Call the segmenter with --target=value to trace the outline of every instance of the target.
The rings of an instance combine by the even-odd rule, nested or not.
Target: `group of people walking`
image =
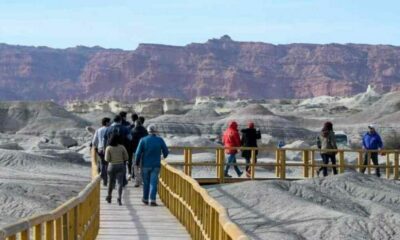
[[[157,206],[156,199],[157,188],[161,162],[161,154],[165,159],[169,153],[168,149],[163,139],[157,135],[157,130],[155,125],[149,125],[147,129],[143,126],[145,118],[136,114],[131,115],[132,122],[127,121],[127,112],[122,112],[115,116],[112,123],[110,118],[103,118],[101,122],[102,126],[95,132],[92,143],[100,159],[99,164],[99,170],[104,186],[108,186],[107,202],[111,203],[112,199],[112,192],[118,181],[118,195],[117,202],[121,205],[123,188],[130,180],[134,180],[134,187],[138,187],[143,183],[143,203],[153,206]],[[257,148],[257,140],[261,139],[261,134],[260,130],[256,129],[254,122],[249,122],[247,128],[242,129],[239,134],[238,125],[236,121],[231,121],[222,136],[222,140],[227,156],[227,163],[224,170],[225,177],[233,177],[229,174],[229,170],[232,165],[238,177],[241,177],[243,173],[236,164],[237,160],[236,155],[238,152],[237,148],[242,147]],[[328,165],[331,161],[333,174],[337,174],[336,161],[337,145],[332,122],[325,122],[321,131],[317,139],[317,145],[320,150],[321,156],[324,166],[317,170],[318,176],[322,171],[323,177],[328,175]],[[362,144],[364,149],[373,151],[365,153],[364,165],[368,165],[370,158],[374,165],[378,165],[378,151],[382,149],[383,145],[382,140],[372,124],[368,126],[369,131],[363,136]],[[254,151],[254,157],[251,150],[241,150],[241,156],[246,160],[246,176],[250,178],[251,174],[250,162],[252,158],[257,162],[258,151]],[[380,177],[380,172],[378,167],[376,167],[376,175]],[[365,173],[365,166],[360,171]]]
[[[242,147],[257,147],[257,140],[262,138],[259,130],[256,130],[253,122],[249,122],[247,128],[241,130],[241,136],[240,136],[237,122],[231,121],[222,136],[222,142],[225,148],[225,152],[227,155],[227,164],[224,173],[225,177],[231,177],[228,172],[232,164],[238,177],[240,177],[243,173],[236,164],[237,160],[236,155],[239,151],[235,148]],[[322,171],[323,176],[328,176],[328,165],[330,161],[332,165],[332,171],[335,176],[338,173],[336,165],[336,156],[338,148],[332,122],[324,122],[323,128],[317,138],[317,146],[320,150],[322,161],[325,166],[322,167],[317,170],[318,177]],[[380,173],[378,159],[378,153],[383,147],[383,143],[379,134],[377,133],[374,125],[370,124],[368,127],[368,132],[363,135],[362,144],[363,149],[368,150],[365,154],[363,163],[364,167],[361,168],[361,172],[364,173],[369,162],[370,158],[376,167],[375,174],[380,178]],[[246,176],[251,177],[251,169],[249,164],[251,159],[251,150],[242,150],[242,156],[246,162]],[[255,164],[257,161],[258,151],[255,151]],[[280,142],[278,147],[280,148],[284,146]]]
[[[122,193],[125,186],[130,180],[134,180],[134,187],[138,187],[143,184],[143,203],[153,206],[157,206],[156,198],[158,179],[161,163],[161,153],[165,159],[168,155],[168,150],[164,141],[161,137],[157,136],[157,130],[154,125],[150,125],[147,129],[143,126],[145,118],[136,114],[131,115],[132,124],[127,120],[127,112],[121,112],[115,116],[112,123],[110,118],[103,118],[101,122],[102,126],[96,130],[92,140],[92,145],[95,149],[99,157],[98,170],[101,176],[104,186],[108,186],[108,192],[106,200],[110,204],[112,200],[112,192],[118,181],[118,196],[117,201],[119,205],[122,205]]]

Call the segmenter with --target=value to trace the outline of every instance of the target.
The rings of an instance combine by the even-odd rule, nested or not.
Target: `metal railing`
[[[241,230],[238,226],[229,219],[226,209],[209,195],[206,190],[199,185],[195,180],[182,172],[170,166],[164,160],[161,167],[159,194],[161,199],[171,212],[186,228],[193,239],[220,240],[236,239],[239,240],[247,240],[248,238]]]
[[[342,149],[334,150],[323,150],[323,153],[336,152],[337,162],[335,165],[318,163],[315,156],[322,151],[319,149],[284,148],[268,148],[264,147],[256,148],[245,147],[229,148],[238,150],[238,156],[242,150],[249,150],[251,155],[250,164],[242,163],[229,164],[225,161],[225,151],[228,148],[218,147],[183,147],[175,146],[169,148],[173,151],[182,151],[184,162],[174,161],[167,161],[170,166],[181,166],[186,175],[191,176],[193,167],[203,167],[207,166],[216,168],[216,178],[209,178],[208,181],[204,181],[200,178],[195,179],[202,183],[223,183],[237,180],[266,179],[271,179],[256,177],[256,167],[275,168],[275,178],[282,179],[288,179],[286,172],[289,167],[301,167],[303,172],[302,176],[295,177],[296,179],[314,177],[318,168],[323,167],[331,168],[336,167],[339,174],[345,172],[345,170],[352,169],[361,172],[364,167],[370,175],[371,169],[376,168],[385,169],[386,178],[399,180],[399,150],[365,150],[361,149],[355,150],[346,150]],[[250,166],[250,178],[231,179],[227,179],[224,175],[224,168],[226,165],[237,166]],[[210,162],[204,161],[193,162],[193,152],[215,152],[215,161]],[[269,154],[274,157],[274,162],[256,162],[256,151]],[[373,165],[371,159],[371,153],[377,153],[385,156],[386,160],[385,164]],[[290,152],[294,152],[301,153],[301,161],[287,161],[287,154]],[[356,156],[356,163],[352,164],[345,161],[346,157],[350,153]],[[368,164],[364,165],[365,154],[367,154],[368,160]]]
[[[95,166],[92,166],[92,180],[80,193],[51,212],[23,219],[15,223],[0,229],[0,239],[14,240],[18,239],[23,240],[33,239],[34,240],[53,240],[92,240],[96,239],[99,230],[100,222],[100,178],[97,174]],[[95,164],[95,156],[93,156],[92,165]]]

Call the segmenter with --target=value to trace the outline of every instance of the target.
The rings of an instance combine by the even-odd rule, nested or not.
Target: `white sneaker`
[[[131,181],[132,177],[131,174],[128,174],[128,176],[127,181]]]

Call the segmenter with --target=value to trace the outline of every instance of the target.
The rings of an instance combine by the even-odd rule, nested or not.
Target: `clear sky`
[[[242,0],[104,0],[0,0],[0,43],[40,46],[47,46],[60,48],[71,47],[78,45],[94,46],[96,45],[108,48],[135,49],[139,43],[157,43],[175,45],[184,45],[194,42],[202,43],[211,38],[218,38],[228,33],[232,39],[240,41],[259,41],[277,44],[296,43],[350,43],[360,43],[400,45],[400,1],[396,0]]]

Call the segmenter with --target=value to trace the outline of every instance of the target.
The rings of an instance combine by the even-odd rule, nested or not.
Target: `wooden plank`
[[[132,185],[128,185],[124,190],[122,200],[122,206],[119,206],[116,201],[116,191],[113,192],[112,204],[108,204],[105,200],[107,190],[104,188],[101,189],[100,199],[101,203],[100,218],[100,230],[97,239],[101,240],[116,239],[176,239],[180,240],[187,239],[191,239],[185,228],[179,222],[162,203],[161,200],[157,199],[158,207],[145,206],[141,201],[142,195],[142,188],[133,188]]]

